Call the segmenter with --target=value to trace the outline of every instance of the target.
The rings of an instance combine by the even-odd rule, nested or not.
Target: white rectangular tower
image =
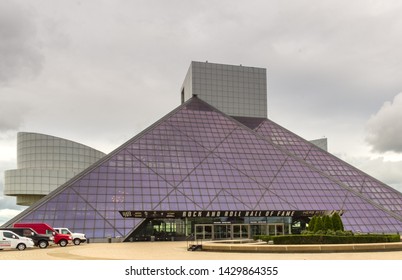
[[[231,116],[254,117],[267,118],[267,88],[266,69],[262,68],[230,65],[219,64],[206,62],[198,62],[192,61],[187,73],[181,89],[181,101],[183,103],[194,95],[205,101],[218,109]]]

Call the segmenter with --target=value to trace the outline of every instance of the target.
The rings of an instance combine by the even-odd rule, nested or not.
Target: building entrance
[[[232,227],[232,238],[235,239],[243,239],[250,238],[250,225],[240,224],[233,224]]]
[[[250,239],[257,235],[278,235],[291,234],[293,225],[291,217],[231,217],[229,220],[229,217],[198,217],[198,212],[196,217],[174,218],[147,218],[141,225],[128,235],[125,242],[152,240],[159,241],[166,240],[187,240],[191,239],[202,240],[221,240]],[[168,215],[173,215],[169,211]]]
[[[195,240],[208,240],[231,239],[247,239],[251,238],[256,235],[283,235],[285,227],[283,223],[279,223],[275,224],[195,224]]]
[[[221,225],[212,225],[213,231],[213,239],[230,239],[231,237],[231,225],[229,224],[225,224]]]
[[[213,225],[203,224],[199,225],[195,225],[195,239],[212,239],[213,227]]]

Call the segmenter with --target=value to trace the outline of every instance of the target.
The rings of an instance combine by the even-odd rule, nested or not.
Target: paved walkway
[[[66,247],[53,246],[46,249],[26,249],[25,251],[9,250],[4,250],[0,251],[0,260],[402,260],[402,251],[380,252],[339,253],[249,253],[229,252],[187,251],[187,242],[135,242],[133,243],[99,243],[83,244],[78,246],[70,245]]]

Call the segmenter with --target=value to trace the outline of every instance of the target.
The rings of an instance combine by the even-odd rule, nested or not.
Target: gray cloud
[[[21,77],[29,77],[38,73],[42,67],[42,62],[43,58],[38,47],[38,42],[35,36],[36,31],[34,22],[31,15],[27,11],[23,9],[14,1],[5,0],[0,2],[0,85],[6,85],[15,79]]]
[[[0,209],[6,209],[15,210],[19,211],[25,209],[26,207],[16,205],[16,199],[15,197],[1,196],[0,197]]]
[[[23,122],[23,116],[27,111],[28,110],[27,106],[25,106],[24,102],[16,102],[7,100],[3,100],[0,104],[0,132],[9,131],[15,131],[19,129]]]
[[[395,96],[392,102],[385,102],[378,112],[370,118],[367,124],[367,135],[366,140],[372,147],[374,151],[383,152],[391,151],[396,152],[402,152],[402,93]]]
[[[214,10],[206,1],[185,2],[172,0],[168,3],[157,1],[59,1],[43,0],[28,2],[35,13],[35,22],[28,16],[18,21],[12,17],[8,22],[18,23],[15,34],[21,34],[17,45],[28,54],[40,54],[37,50],[37,39],[31,33],[40,35],[43,54],[47,57],[40,80],[28,88],[16,87],[16,92],[27,99],[34,109],[29,115],[25,114],[28,130],[38,129],[45,133],[69,132],[80,136],[59,135],[78,140],[92,136],[97,139],[110,136],[98,134],[104,130],[110,135],[135,133],[132,128],[143,127],[179,104],[178,90],[191,60],[208,60],[213,62],[266,67],[268,71],[268,106],[269,116],[291,129],[303,129],[298,122],[301,118],[311,126],[316,122],[318,136],[329,133],[318,126],[334,127],[330,122],[347,123],[358,121],[359,127],[377,107],[402,87],[402,69],[398,63],[402,58],[402,41],[399,35],[402,25],[399,15],[402,11],[401,3],[381,4],[364,1],[346,2],[300,1],[291,5],[286,1],[253,1],[253,6],[244,1],[213,1]],[[15,127],[22,122],[17,120],[8,120],[4,127]],[[28,29],[26,22],[31,26],[32,32],[21,32]],[[113,105],[113,114],[107,113]],[[295,125],[290,126],[293,117]]]

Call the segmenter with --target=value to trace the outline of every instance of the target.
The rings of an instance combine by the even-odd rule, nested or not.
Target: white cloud
[[[372,159],[367,157],[346,157],[345,160],[364,172],[373,177],[397,190],[402,193],[402,161],[388,161],[381,157],[376,158]]]
[[[8,209],[0,209],[0,225],[4,225],[3,224],[11,219],[17,215],[22,212],[22,210]]]
[[[370,118],[367,124],[367,132],[368,134],[366,138],[367,142],[371,145],[374,151],[382,152],[386,152],[390,151],[395,152],[402,152],[402,93],[395,96],[392,102],[385,102],[378,112]]]

